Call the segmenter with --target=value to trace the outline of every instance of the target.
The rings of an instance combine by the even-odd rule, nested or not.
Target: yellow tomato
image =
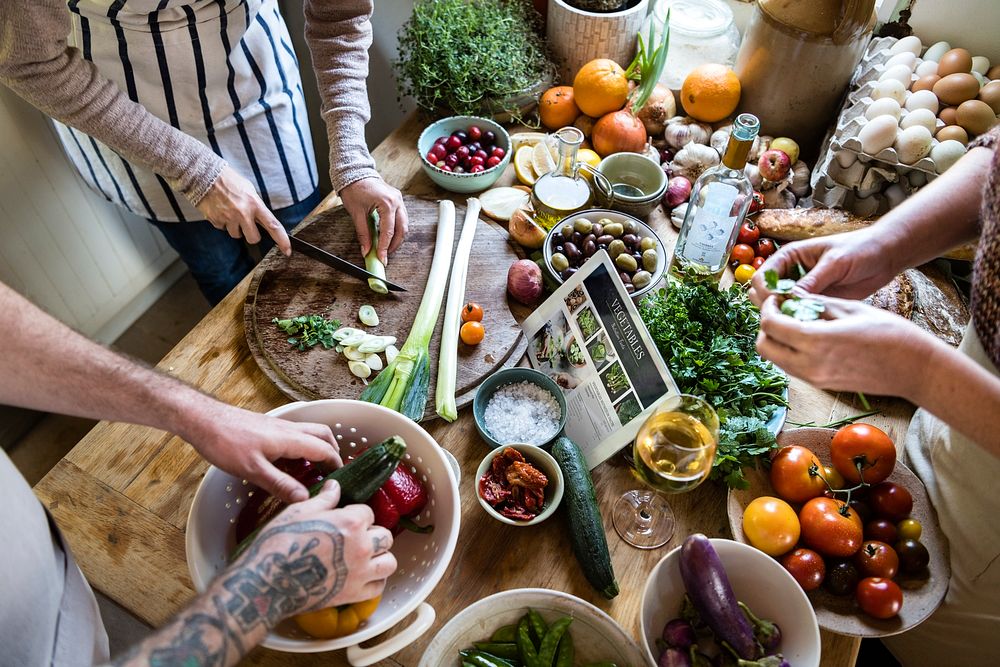
[[[372,599],[356,603],[323,609],[296,615],[293,619],[299,627],[314,638],[323,639],[329,639],[341,637],[354,633],[375,611],[381,599],[380,596]]]
[[[753,500],[746,508],[743,518],[743,531],[751,545],[771,556],[780,556],[793,548],[800,537],[800,523],[795,511],[786,501],[773,497],[763,496]]]
[[[734,277],[737,282],[741,284],[746,284],[751,280],[756,270],[750,264],[741,264],[734,270]]]

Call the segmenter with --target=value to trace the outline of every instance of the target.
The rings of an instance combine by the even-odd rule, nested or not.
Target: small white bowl
[[[782,640],[778,650],[790,664],[796,667],[818,667],[821,653],[819,627],[815,613],[806,595],[788,572],[775,560],[754,548],[731,540],[712,538],[711,542],[724,567],[737,599],[745,603],[757,617],[777,623],[782,633]],[[650,664],[658,664],[659,653],[655,643],[667,622],[678,617],[685,589],[679,569],[680,547],[676,547],[656,564],[647,578],[641,604],[641,642]]]
[[[534,445],[526,444],[511,444],[498,447],[491,451],[483,460],[479,466],[473,482],[475,492],[480,504],[491,517],[505,524],[522,527],[536,525],[545,520],[555,512],[563,497],[564,481],[562,473],[555,459],[547,452]],[[511,519],[502,515],[498,512],[484,500],[479,491],[479,481],[491,466],[493,459],[509,446],[520,452],[528,462],[544,473],[548,480],[542,512],[529,521]]]

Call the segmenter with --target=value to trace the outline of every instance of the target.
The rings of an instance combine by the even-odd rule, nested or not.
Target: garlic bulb
[[[758,135],[755,140],[748,155],[748,162],[756,164],[759,160],[761,155],[768,150],[770,144],[773,140],[773,137],[768,135]]]
[[[803,160],[797,160],[791,168],[792,180],[790,187],[791,191],[799,198],[803,197],[808,193],[810,186],[810,171],[808,166]]]
[[[675,207],[671,212],[670,217],[671,222],[674,227],[679,230],[682,225],[689,205],[688,202],[684,202]]]
[[[675,155],[671,165],[672,173],[676,176],[683,176],[694,182],[705,170],[719,164],[721,160],[719,153],[709,146],[696,143],[692,141],[679,150]]]
[[[676,152],[691,142],[704,145],[708,145],[712,132],[711,127],[692,118],[684,116],[678,116],[668,120],[664,133],[664,137],[669,147]]]
[[[651,142],[647,142],[643,154],[657,164],[660,164],[660,151],[653,146]]]
[[[763,178],[756,163],[748,163],[744,169],[745,173],[749,180],[753,188],[759,190],[763,182]]]

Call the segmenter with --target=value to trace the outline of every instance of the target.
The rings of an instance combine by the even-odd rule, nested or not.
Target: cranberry
[[[486,162],[479,156],[477,155],[469,159],[470,167],[483,166]]]
[[[440,156],[438,154],[435,150],[431,150],[426,156],[426,158],[429,162],[433,164],[439,161]]]
[[[456,155],[458,155],[460,159],[464,159],[470,155],[470,151],[469,147],[463,145],[459,147],[454,151]]]
[[[458,155],[453,153],[449,155],[444,159],[447,165],[453,168],[459,163],[459,159]]]
[[[482,150],[479,150],[475,152],[474,156],[478,158],[481,158],[484,163],[487,159],[488,159],[489,155],[486,151]]]
[[[462,140],[456,136],[452,135],[446,141],[446,148],[450,151],[454,151],[462,145]]]
[[[436,139],[434,143],[435,146],[445,144],[449,137],[447,136],[441,136]]]
[[[453,171],[451,167],[443,162],[438,165],[443,171],[445,171],[449,172]]]
[[[482,135],[482,131],[480,127],[473,125],[468,128],[468,136],[474,141],[479,140]]]
[[[484,144],[491,144],[495,143],[496,139],[496,134],[491,131],[487,131],[483,133],[482,138]]]
[[[482,172],[484,171],[484,167],[480,164],[476,164],[470,169],[471,173],[477,173]]]
[[[499,147],[494,147],[491,152],[490,155],[497,158],[501,159],[505,156],[506,152],[503,148]]]
[[[468,135],[465,131],[461,130],[456,130],[458,131],[453,132],[451,136],[456,137],[463,143],[467,142]]]
[[[471,153],[473,154],[482,148],[481,144],[478,142],[471,142],[466,145]]]
[[[501,158],[494,155],[489,158],[486,162],[486,168],[492,168],[498,165],[502,161]]]

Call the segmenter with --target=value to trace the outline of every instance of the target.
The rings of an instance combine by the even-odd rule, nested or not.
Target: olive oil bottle
[[[547,230],[555,226],[559,221],[572,214],[589,207],[593,199],[593,194],[587,181],[578,173],[577,154],[584,137],[582,131],[575,127],[565,127],[554,133],[559,143],[558,150],[559,154],[558,161],[554,170],[539,177],[532,188],[531,197],[535,221]]]

